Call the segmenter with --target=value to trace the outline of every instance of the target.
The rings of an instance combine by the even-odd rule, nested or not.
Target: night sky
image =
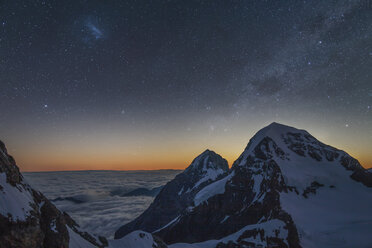
[[[128,169],[184,168],[197,155],[207,148],[215,150],[231,162],[242,152],[249,139],[258,130],[274,121],[305,129],[325,143],[347,151],[366,167],[372,166],[372,1],[294,1],[214,1],[172,0],[164,1],[88,0],[40,1],[0,0],[0,136],[23,170]]]

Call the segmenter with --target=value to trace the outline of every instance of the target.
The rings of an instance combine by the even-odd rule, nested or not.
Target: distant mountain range
[[[48,199],[25,183],[12,157],[8,155],[4,145],[0,143],[0,247],[59,247],[86,248],[91,247],[132,248],[234,248],[257,247],[299,247],[310,248],[333,247],[372,247],[372,175],[371,170],[366,170],[353,158],[345,152],[324,144],[305,131],[276,123],[272,123],[258,132],[249,142],[244,151],[229,169],[227,161],[213,151],[207,150],[194,159],[190,166],[163,187],[154,189],[138,189],[120,196],[147,195],[157,195],[150,207],[142,214],[131,222],[120,227],[115,234],[116,240],[107,240],[102,237],[96,237],[85,232],[66,214],[58,210]]]

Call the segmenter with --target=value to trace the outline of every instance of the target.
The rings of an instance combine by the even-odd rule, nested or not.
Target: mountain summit
[[[190,185],[177,177],[167,185],[177,185],[176,190],[164,201],[165,196],[155,199],[153,205],[161,201],[164,205],[170,202],[183,202],[176,208],[172,208],[172,219],[169,215],[168,222],[158,222],[156,226],[163,225],[158,229],[148,229],[163,239],[171,247],[188,247],[191,242],[194,247],[242,248],[250,247],[371,247],[372,243],[370,236],[372,229],[371,209],[372,205],[372,175],[360,165],[358,161],[343,151],[322,143],[306,131],[276,123],[272,123],[255,134],[230,170],[206,184],[200,184],[200,187],[194,188],[195,181]],[[153,215],[143,215],[135,228],[151,220]],[[204,168],[203,156],[198,156],[193,163],[198,168]],[[179,174],[184,176],[192,169],[191,165],[184,173]],[[131,231],[132,226],[128,225],[126,232]],[[183,194],[185,190],[193,194]]]
[[[209,170],[219,173],[228,170],[228,166],[227,161],[213,151],[207,149],[193,160],[189,167],[185,168],[185,173],[195,172],[196,171],[198,173],[197,176],[202,176],[203,172],[207,172]]]
[[[115,238],[121,238],[132,231],[140,229],[149,232],[153,232],[159,229],[179,216],[181,212],[186,210],[188,206],[192,205],[196,193],[202,188],[227,175],[229,169],[227,161],[219,155],[212,151],[206,150],[194,159],[190,165],[181,173],[176,176],[173,180],[165,185],[148,209],[140,216],[131,222],[119,228],[115,234]]]
[[[311,178],[309,174],[313,174],[314,178],[322,175],[329,176],[325,171],[328,167],[319,168],[315,165],[335,162],[351,172],[350,178],[361,182],[367,186],[372,188],[372,180],[366,170],[362,167],[358,161],[345,152],[325,144],[319,141],[305,130],[301,130],[274,122],[261,130],[255,134],[248,144],[241,156],[234,162],[233,167],[238,166],[243,166],[247,165],[247,159],[253,158],[257,158],[265,160],[274,159],[279,166],[288,180],[293,180],[293,185],[298,183],[307,184]],[[307,175],[306,179],[297,177],[305,172]]]

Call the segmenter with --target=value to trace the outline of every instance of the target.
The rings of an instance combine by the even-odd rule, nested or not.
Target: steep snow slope
[[[299,233],[301,244],[305,247],[372,247],[372,240],[368,233],[372,233],[372,190],[364,185],[370,185],[371,177],[364,176],[365,180],[360,183],[354,180],[355,172],[365,174],[364,170],[357,161],[344,152],[321,143],[305,131],[274,123],[255,134],[252,144],[248,146],[237,166],[245,166],[247,158],[254,155],[254,150],[257,146],[259,141],[269,136],[275,144],[281,148],[285,155],[280,157],[274,153],[272,159],[279,165],[286,184],[295,188],[297,192],[281,192],[280,199],[282,208],[291,215]],[[268,152],[274,150],[270,146]]]
[[[236,166],[245,166],[249,157],[255,157],[255,150],[259,144],[263,139],[268,138],[272,141],[268,145],[272,147],[259,148],[264,153],[269,153],[268,159],[273,159],[279,165],[287,184],[302,188],[307,187],[314,179],[322,177],[327,180],[333,180],[331,175],[337,170],[344,175],[352,175],[355,170],[362,170],[366,172],[359,163],[345,152],[324,144],[319,141],[312,136],[305,130],[300,130],[287,126],[276,123],[273,123],[262,129],[252,138],[244,152],[234,164]],[[281,155],[273,153],[273,145],[279,148],[285,154]],[[345,173],[344,167],[350,171]],[[363,183],[367,184],[371,182],[366,181]]]
[[[9,217],[13,222],[20,221],[26,221],[26,219],[31,213],[32,209],[32,204],[34,204],[33,197],[30,192],[27,186],[20,184],[15,187],[7,183],[7,178],[6,173],[0,173],[0,214]]]
[[[225,186],[228,180],[229,181],[234,175],[234,173],[231,173],[223,178],[215,182],[214,182],[207,186],[203,188],[195,195],[194,200],[194,205],[197,206],[201,203],[213,196],[219,194],[223,194],[225,191]]]

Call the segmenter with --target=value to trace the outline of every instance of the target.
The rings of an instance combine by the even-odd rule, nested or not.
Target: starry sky
[[[356,158],[367,168],[372,167],[372,3],[368,0],[359,1],[289,0],[215,1],[175,0],[106,0],[44,0],[0,0],[0,139],[4,141],[23,171],[102,169],[150,169],[185,168],[193,158],[207,148],[215,150],[231,163],[237,158],[256,131],[274,121],[307,130],[321,141],[346,151]]]

